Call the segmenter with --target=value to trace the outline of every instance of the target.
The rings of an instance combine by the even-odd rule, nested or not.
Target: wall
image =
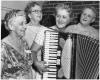
[[[95,7],[98,11],[100,14],[99,9],[99,1],[49,1],[45,2],[45,4],[43,6],[43,13],[46,14],[54,14],[54,8],[57,4],[62,3],[66,3],[72,6],[73,12],[74,12],[74,16],[75,20],[74,18],[75,23],[78,23],[79,19],[79,16],[83,7],[86,5],[90,5]],[[98,17],[94,23],[92,25],[94,28],[99,29],[99,21],[100,17]]]
[[[11,1],[1,1],[1,19],[3,19],[5,15],[9,10],[16,9],[24,10],[27,4],[31,1],[33,0],[26,0],[28,1],[23,0],[22,2],[22,0],[20,1],[14,0],[16,1],[13,0]],[[36,1],[42,5],[44,2],[45,1]],[[35,1],[36,0],[34,0],[34,1]]]
[[[96,8],[100,14],[99,9],[99,1],[45,1],[41,0],[43,1],[37,1],[43,4],[43,14],[54,14],[54,8],[57,4],[62,3],[66,3],[72,6],[74,14],[75,19],[74,20],[76,24],[79,20],[79,16],[83,7],[85,6],[83,5],[91,5],[95,7],[96,7]],[[19,9],[24,10],[24,9],[29,1],[32,1],[30,0],[26,1],[1,1],[1,19],[3,19],[5,15],[6,12],[12,9]],[[98,17],[95,22],[94,22],[92,26],[97,29],[99,29],[99,20],[100,18]]]

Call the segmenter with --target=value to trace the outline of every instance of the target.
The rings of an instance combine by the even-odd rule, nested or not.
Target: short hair
[[[10,31],[9,24],[8,26],[9,21],[11,21],[14,17],[19,16],[25,16],[26,18],[26,15],[24,11],[20,10],[19,10],[13,9],[15,10],[12,10],[6,13],[4,19],[5,24],[5,28],[9,31]]]
[[[40,6],[42,9],[42,7],[39,3],[32,1],[33,2],[29,2],[26,7],[25,10],[25,11],[27,15],[31,12],[31,8],[35,6],[36,5]]]
[[[56,13],[55,11],[56,15],[59,8],[60,9],[61,7],[61,9],[65,9],[69,14],[70,19],[73,19],[73,14],[71,6],[65,3],[61,3],[63,4],[58,4],[55,9]]]
[[[98,12],[96,8],[92,6],[86,5],[82,10],[82,12],[87,8],[91,9],[94,13],[95,15],[95,20],[98,16]]]

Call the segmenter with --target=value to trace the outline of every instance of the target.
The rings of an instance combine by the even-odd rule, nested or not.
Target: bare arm
[[[38,43],[34,42],[31,47],[32,54],[33,58],[33,62],[35,66],[36,66],[39,71],[39,72],[46,71],[48,70],[46,68],[48,67],[43,64],[47,63],[43,61],[38,61],[37,56],[38,51],[40,50],[42,46],[37,44]]]
[[[31,48],[33,59],[34,64],[37,60],[38,62],[37,55],[38,51],[40,50],[41,46],[39,45],[35,42],[34,41],[31,47]]]

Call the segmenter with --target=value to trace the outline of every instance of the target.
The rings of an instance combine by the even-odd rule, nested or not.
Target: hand
[[[35,65],[41,74],[42,73],[48,71],[48,68],[47,70],[48,66],[44,65],[47,63],[44,61],[37,61],[36,60]]]

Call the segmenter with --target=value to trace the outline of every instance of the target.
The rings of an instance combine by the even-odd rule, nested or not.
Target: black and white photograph
[[[51,79],[55,80],[60,79],[94,79],[99,80],[99,74],[100,76],[99,67],[99,38],[100,40],[99,33],[99,23],[100,15],[99,17],[100,11],[99,13],[100,8],[99,7],[100,1],[98,0],[91,1],[85,0],[1,0],[1,57],[1,62],[0,60],[1,66],[1,79],[5,79],[9,80],[18,79],[16,80],[23,79],[21,80],[27,79],[40,80],[44,79],[46,80]]]

